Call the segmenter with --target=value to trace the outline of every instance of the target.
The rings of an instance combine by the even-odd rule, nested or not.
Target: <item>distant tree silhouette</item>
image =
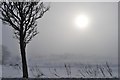
[[[38,34],[37,27],[36,28],[37,24],[37,22],[36,24],[37,19],[42,18],[42,16],[43,16],[45,12],[49,10],[49,9],[48,5],[46,8],[44,4],[45,3],[38,1],[40,2],[14,2],[10,1],[12,2],[8,1],[10,2],[1,2],[0,5],[0,9],[1,15],[0,19],[2,19],[3,23],[7,24],[13,28],[14,32],[15,38],[19,40],[20,49],[22,61],[23,79],[24,78],[28,78],[28,73],[26,57],[26,46],[32,39],[32,38]]]
[[[2,45],[1,47],[2,51],[2,53],[4,53],[2,56],[2,65],[4,65],[8,64],[11,54],[11,53],[6,46]]]

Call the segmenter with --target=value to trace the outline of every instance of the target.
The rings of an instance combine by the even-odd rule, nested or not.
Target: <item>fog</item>
[[[78,62],[103,63],[107,61],[112,63],[117,64],[118,58],[118,8],[118,3],[116,2],[100,2],[98,3],[94,2],[88,3],[72,2],[74,3],[68,2],[62,2],[56,3],[58,2],[53,2],[52,4],[51,2],[50,10],[42,17],[44,18],[39,19],[37,23],[38,23],[37,27],[38,27],[39,34],[28,44],[27,49],[27,59],[29,63],[33,62],[33,63],[38,61],[40,65],[40,63],[52,63],[71,62],[71,63]],[[12,37],[14,36],[14,35],[11,27],[3,24],[2,27],[2,41],[3,45],[7,47],[12,55],[19,56],[20,56],[19,47],[18,41]],[[74,23],[74,18],[81,13],[83,13],[89,16],[90,22],[90,23],[87,28],[83,30],[76,28],[75,24]]]

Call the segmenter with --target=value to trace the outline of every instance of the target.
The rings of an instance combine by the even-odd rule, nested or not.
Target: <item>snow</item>
[[[67,71],[65,67],[48,67],[34,66],[30,66],[29,69],[29,77],[34,78],[41,78],[39,77],[44,78],[44,77],[48,78],[52,78],[67,77],[75,77],[79,78],[83,77],[78,70],[81,70],[81,68],[77,67],[71,67],[70,72],[72,73],[69,75],[68,76]],[[2,77],[7,78],[14,78],[18,77],[16,78],[22,77],[22,73],[21,69],[17,68],[19,67],[5,66],[5,64],[2,68],[2,69],[1,71],[1,67],[0,70],[1,72],[2,70],[2,75],[1,73]],[[117,67],[112,67],[113,73],[113,77],[117,77],[118,75],[117,76],[118,72]],[[106,77],[111,77],[107,71],[105,71]],[[104,75],[100,74],[96,77],[100,78],[103,77],[103,76]],[[93,77],[88,75],[87,76],[84,72],[84,75],[89,78],[89,77]],[[39,75],[44,74],[41,76]]]
[[[0,64],[0,80],[2,76],[2,66]]]

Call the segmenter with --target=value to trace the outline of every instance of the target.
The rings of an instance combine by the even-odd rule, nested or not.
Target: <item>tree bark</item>
[[[23,76],[23,78],[28,78],[28,70],[26,58],[26,54],[25,49],[26,47],[24,41],[23,40],[25,39],[21,39],[20,42],[20,48],[21,52],[22,64]]]

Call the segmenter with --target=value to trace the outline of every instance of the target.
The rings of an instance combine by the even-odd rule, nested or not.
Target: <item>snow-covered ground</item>
[[[1,80],[2,76],[2,66],[0,64],[0,80]]]
[[[85,77],[83,76],[91,78],[89,77],[95,77],[94,74],[88,75],[83,69],[82,74],[78,71],[82,70],[82,68],[76,67],[70,67],[68,70],[64,67],[45,67],[35,66],[31,66],[29,69],[29,74],[31,78],[36,77],[41,77],[52,78],[67,77]],[[3,66],[2,69],[2,77],[7,78],[5,77],[9,78],[22,77],[22,73],[20,69],[17,67],[7,66]],[[118,75],[118,71],[117,67],[112,67],[111,70],[112,68],[112,72],[113,76],[112,77],[117,77]],[[103,68],[105,75],[105,77],[111,77],[110,74],[104,69]],[[103,75],[100,71],[97,76],[99,78],[103,77]]]

